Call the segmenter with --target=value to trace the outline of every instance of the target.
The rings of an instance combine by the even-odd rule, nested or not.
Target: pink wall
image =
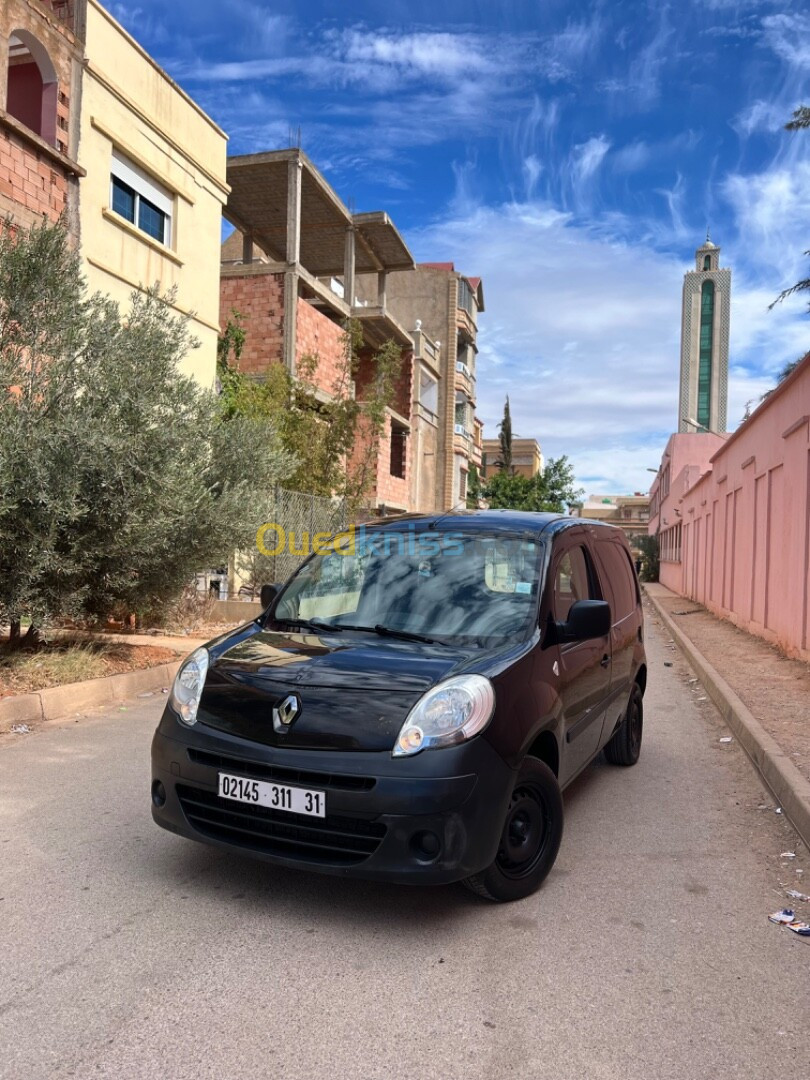
[[[712,457],[711,470],[680,496],[681,561],[662,563],[661,583],[742,627],[779,645],[786,653],[810,660],[810,601],[808,582],[810,571],[810,353],[799,366]]]

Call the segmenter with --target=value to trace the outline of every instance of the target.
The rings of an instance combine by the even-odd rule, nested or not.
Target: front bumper
[[[157,824],[182,836],[241,852],[275,864],[334,874],[415,884],[443,884],[480,872],[494,861],[515,774],[483,737],[455,747],[423,752],[411,758],[393,759],[389,753],[307,751],[268,747],[203,726],[183,728],[168,705],[152,743],[152,815]],[[327,817],[322,819],[250,806],[217,796],[219,771],[326,791]],[[157,783],[162,784],[162,803],[154,797]]]

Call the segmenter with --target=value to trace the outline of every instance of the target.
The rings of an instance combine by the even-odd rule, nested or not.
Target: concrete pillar
[[[380,308],[385,309],[386,305],[386,283],[387,275],[385,271],[379,271],[377,277],[377,303]]]
[[[253,241],[252,235],[247,233],[243,235],[243,244],[242,259],[243,263],[248,265],[252,264],[254,252]]]
[[[350,225],[346,228],[345,239],[344,274],[344,299],[350,308],[354,307],[355,301],[355,231],[354,226]]]
[[[300,259],[301,207],[301,192],[302,162],[296,158],[288,161],[287,223],[286,248],[286,259],[289,264],[297,264]]]
[[[283,326],[284,348],[284,361],[290,374],[295,375],[296,369],[297,325],[298,285],[298,274],[294,271],[287,271],[284,276],[284,315]]]

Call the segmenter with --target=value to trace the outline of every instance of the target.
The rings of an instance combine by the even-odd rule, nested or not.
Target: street
[[[810,943],[767,921],[767,915],[789,903],[782,885],[810,891],[808,857],[737,744],[719,743],[726,730],[710,703],[698,701],[685,680],[692,674],[647,617],[649,670],[642,760],[633,770],[610,767],[601,758],[565,793],[566,829],[557,865],[538,895],[513,905],[491,906],[458,887],[421,890],[280,870],[175,837],[154,827],[149,812],[149,744],[164,696],[0,741],[0,1077],[25,1080],[47,1077],[216,1078],[579,1078],[798,1079],[810,1055],[806,1015]]]

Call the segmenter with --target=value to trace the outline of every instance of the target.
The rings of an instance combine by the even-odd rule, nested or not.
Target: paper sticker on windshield
[[[532,582],[517,582],[515,585],[515,592],[519,594],[530,594],[532,587]]]

